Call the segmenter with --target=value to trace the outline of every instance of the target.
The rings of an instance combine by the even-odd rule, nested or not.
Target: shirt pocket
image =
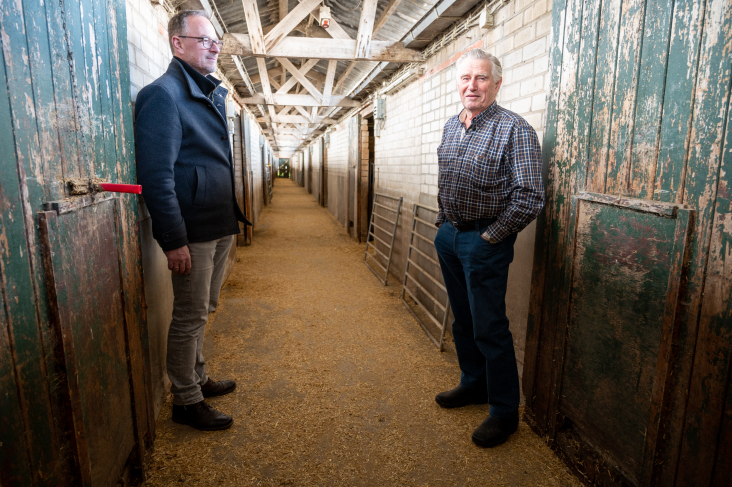
[[[498,169],[500,165],[500,159],[496,159],[484,154],[480,156],[470,158],[467,162],[468,174],[468,178],[472,186],[481,190],[486,191],[497,185]]]

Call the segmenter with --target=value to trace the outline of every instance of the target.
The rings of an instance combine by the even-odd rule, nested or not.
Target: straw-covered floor
[[[157,423],[157,438],[148,478],[149,486],[189,484],[199,486],[241,485],[400,486],[559,486],[580,485],[550,449],[523,423],[505,445],[492,449],[480,449],[471,443],[471,432],[488,414],[488,406],[472,406],[456,410],[440,409],[433,400],[435,393],[455,386],[460,376],[453,348],[440,354],[400,302],[397,283],[385,288],[362,263],[363,246],[347,236],[344,229],[304,190],[288,180],[276,180],[273,203],[264,210],[250,246],[238,249],[238,261],[222,292],[222,303],[209,322],[204,350],[210,375],[216,379],[235,379],[239,385],[233,394],[208,401],[215,407],[235,417],[233,428],[219,432],[202,432],[171,422],[171,400],[168,396]]]

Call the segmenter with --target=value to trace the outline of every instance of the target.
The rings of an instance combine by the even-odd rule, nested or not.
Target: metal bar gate
[[[399,216],[403,200],[402,196],[398,198],[382,194],[374,193],[372,212],[367,237],[367,242],[363,260],[366,265],[383,284],[387,285],[389,270],[398,223]],[[377,202],[378,198],[383,198],[397,202],[397,207],[394,209]],[[375,223],[377,217],[383,220],[388,224],[394,225],[391,233],[384,228]],[[379,242],[388,248],[388,256],[379,250],[374,242],[372,244],[370,237]],[[377,213],[377,208],[382,208],[383,210],[396,214],[393,221],[385,216]],[[373,262],[380,267],[384,274],[383,279],[369,263],[366,257],[370,257]],[[389,243],[375,235],[376,229],[391,237],[391,242]],[[386,260],[385,266],[380,263],[376,257],[377,254]],[[369,245],[375,251],[369,254]]]
[[[419,204],[415,204],[413,208],[413,216],[409,246],[401,296],[401,301],[418,322],[427,335],[438,348],[441,353],[444,349],[444,337],[450,310],[450,306],[445,286],[419,264],[413,260],[413,252],[439,269],[439,263],[436,258],[417,248],[417,241],[425,241],[434,251],[434,241],[418,232],[418,223],[437,230],[436,225],[418,215],[420,209],[437,213],[438,209]],[[420,283],[415,275],[410,275],[409,270],[412,268],[416,269],[446,295],[444,304]],[[423,304],[418,295],[408,289],[407,284],[410,280],[418,289],[432,300],[437,308],[443,312],[442,322]],[[419,307],[434,323],[440,332],[438,340],[420,317],[414,311],[406,300],[406,292]]]

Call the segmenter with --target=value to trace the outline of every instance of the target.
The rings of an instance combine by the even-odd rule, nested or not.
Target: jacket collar
[[[210,75],[205,76],[199,73],[184,61],[174,56],[169,66],[168,72],[175,75],[176,73],[184,79],[192,96],[196,98],[208,99],[213,92],[218,91],[224,98],[229,91],[220,86],[221,81]]]

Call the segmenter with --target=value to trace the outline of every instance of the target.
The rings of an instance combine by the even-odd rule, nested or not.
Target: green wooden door
[[[0,2],[0,29],[2,33],[0,59],[0,207],[0,300],[3,304],[0,325],[0,481],[1,485],[108,485],[117,481],[124,471],[138,477],[154,431],[142,289],[136,198],[129,196],[71,196],[67,180],[96,178],[129,184],[136,181],[124,0],[22,0]]]
[[[539,222],[523,382],[530,418],[538,431],[549,436],[560,453],[592,482],[607,485],[728,485],[732,467],[722,459],[732,451],[732,389],[729,382],[732,353],[732,229],[730,207],[732,171],[732,124],[730,118],[730,92],[732,84],[732,3],[726,0],[556,0],[553,5],[552,68],[547,129],[543,145],[548,204]]]

